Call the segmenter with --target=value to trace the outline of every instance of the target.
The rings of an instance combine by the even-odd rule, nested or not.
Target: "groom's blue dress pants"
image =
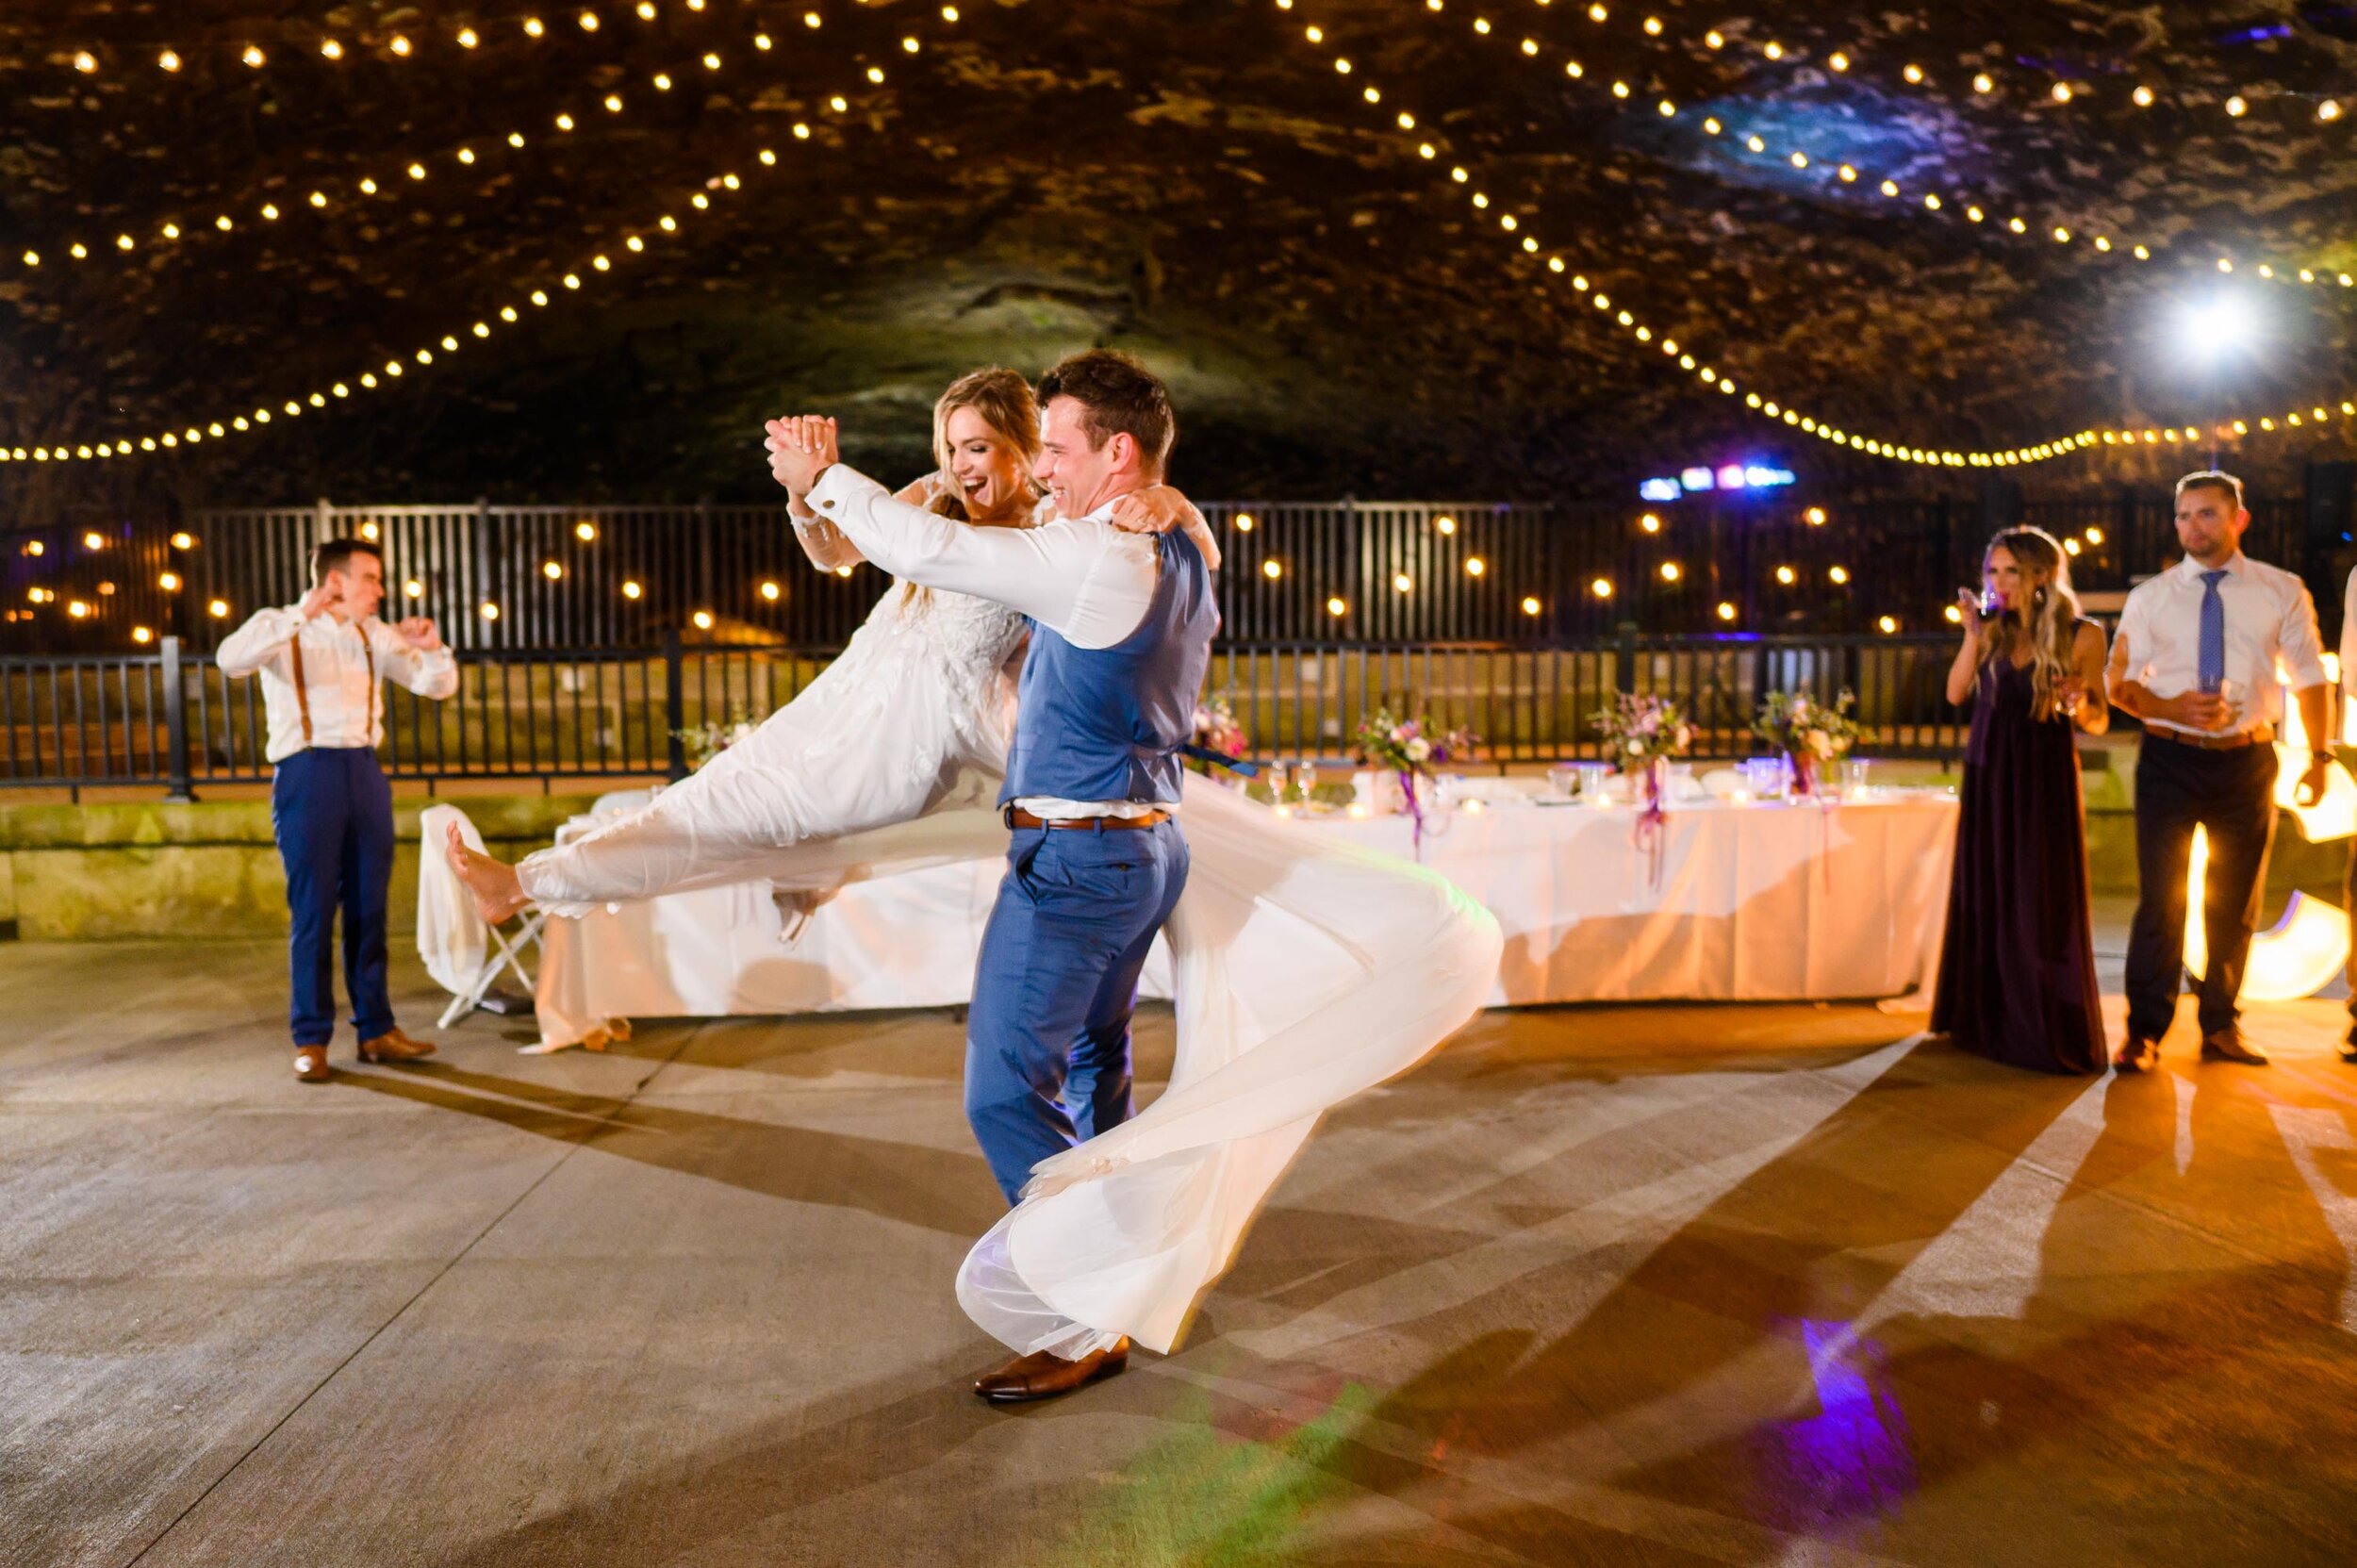
[[[983,937],[970,1012],[964,1094],[967,1114],[994,1175],[1010,1203],[1015,1202],[1033,1164],[1124,1121],[1131,1114],[1130,1024],[1140,973],[1152,942],[1178,901],[1188,873],[1188,849],[1175,820],[1146,829],[1015,829],[1008,867]]]
[[[336,920],[340,909],[345,979],[359,1040],[382,1037],[395,1025],[387,986],[387,914],[395,842],[391,792],[373,751],[316,748],[295,752],[276,765],[272,790],[272,822],[285,870],[289,915],[290,1026],[294,1045],[327,1045],[333,1037],[336,1012],[333,986]]]

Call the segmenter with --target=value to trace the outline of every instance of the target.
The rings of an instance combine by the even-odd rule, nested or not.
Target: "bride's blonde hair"
[[[1991,554],[2001,548],[2012,555],[2020,572],[2027,597],[2027,637],[2030,649],[2034,717],[2044,720],[2056,716],[2056,687],[2072,673],[2074,646],[2080,606],[2070,583],[2068,555],[2052,535],[2032,526],[2002,530],[1991,538],[1984,553],[1984,576]],[[2003,652],[2008,656],[2016,626],[2014,606],[2008,605],[1998,635],[1982,638],[1979,663],[1983,668]]]
[[[1040,450],[1039,417],[1035,397],[1029,382],[1014,370],[993,366],[972,371],[952,382],[937,401],[933,413],[933,444],[939,475],[946,479],[950,474],[952,453],[948,432],[948,420],[959,408],[971,408],[1016,453],[1026,470],[1026,485]],[[931,504],[939,514],[968,520],[963,498],[952,485],[944,485]]]
[[[964,499],[951,476],[952,449],[948,434],[948,420],[959,408],[971,408],[1014,451],[1024,467],[1026,487],[1036,489],[1029,475],[1040,451],[1039,418],[1035,396],[1028,380],[1011,369],[993,366],[971,371],[952,382],[937,401],[933,413],[933,446],[937,466],[928,507],[938,515],[971,522]],[[913,602],[931,591],[907,583],[903,598]]]

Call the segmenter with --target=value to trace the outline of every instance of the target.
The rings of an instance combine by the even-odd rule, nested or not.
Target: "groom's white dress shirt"
[[[882,486],[839,462],[828,468],[808,495],[811,509],[844,534],[868,562],[909,582],[996,602],[1023,614],[1085,650],[1112,648],[1138,630],[1151,606],[1158,577],[1158,552],[1154,537],[1115,529],[1110,522],[1113,502],[1080,519],[1059,520],[1032,528],[979,528],[896,500]],[[1138,816],[1175,808],[1177,802],[1078,801],[1025,796],[1014,804],[1047,821],[1105,816]]]
[[[2225,676],[2248,694],[2237,701],[2242,727],[2283,723],[2285,687],[2277,676],[2280,664],[2295,691],[2324,684],[2320,638],[2313,599],[2299,576],[2237,553],[2226,564],[2217,588],[2225,620]],[[2197,686],[2200,610],[2205,594],[2204,567],[2190,557],[2134,586],[2125,600],[2115,640],[2125,645],[2125,675],[2161,698],[2175,697]],[[2185,734],[2200,733],[2166,719],[2147,718],[2147,726]]]
[[[437,700],[452,696],[458,685],[454,655],[447,645],[429,653],[412,649],[395,631],[374,617],[358,623],[326,611],[306,619],[298,605],[261,608],[219,646],[217,663],[228,677],[260,674],[268,729],[267,760],[273,765],[305,749],[372,749],[383,736],[381,684],[371,674],[393,680],[420,696]],[[291,649],[299,640],[311,734],[307,743],[304,733],[304,702],[296,694]]]

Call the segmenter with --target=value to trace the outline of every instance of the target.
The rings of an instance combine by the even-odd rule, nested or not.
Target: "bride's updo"
[[[967,520],[963,498],[949,480],[952,453],[947,428],[951,416],[959,407],[972,408],[1020,456],[1027,477],[1039,454],[1039,409],[1030,384],[1014,370],[993,366],[972,371],[953,381],[937,401],[933,414],[933,443],[938,468],[936,492],[930,504],[940,515]]]

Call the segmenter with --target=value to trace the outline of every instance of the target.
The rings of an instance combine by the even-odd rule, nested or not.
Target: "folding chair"
[[[547,915],[534,908],[519,913],[506,931],[483,921],[470,895],[448,865],[443,850],[449,826],[455,823],[466,845],[480,851],[485,842],[470,818],[454,805],[437,804],[420,814],[420,850],[417,948],[431,976],[454,998],[437,1025],[444,1030],[483,1005],[484,999],[503,972],[512,972],[528,996],[536,990],[534,976],[524,967],[523,954],[537,948]]]

